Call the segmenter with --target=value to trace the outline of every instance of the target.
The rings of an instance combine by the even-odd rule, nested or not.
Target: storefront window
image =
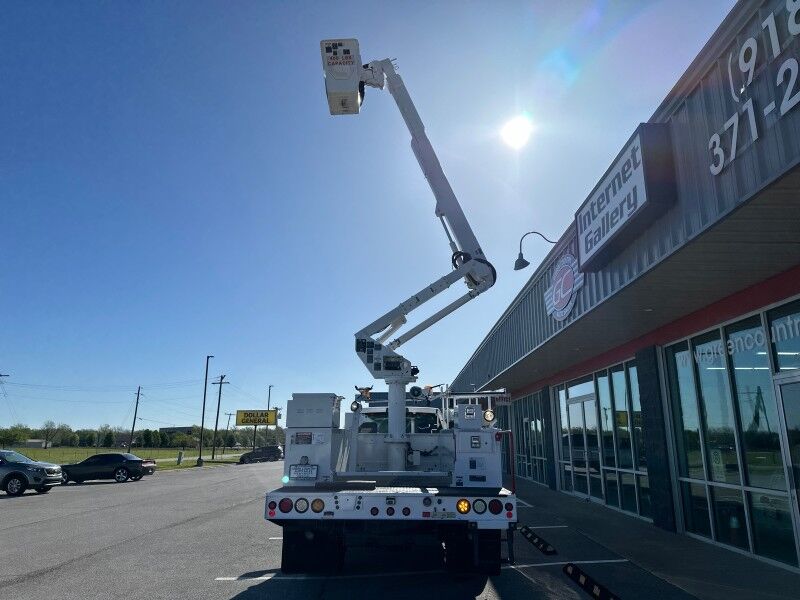
[[[568,462],[570,458],[569,435],[569,423],[567,414],[566,393],[563,387],[559,387],[558,392],[560,411],[561,437],[561,459]]]
[[[733,489],[714,486],[710,488],[714,510],[716,535],[719,542],[746,549],[749,548],[745,514],[742,499],[742,491],[738,489]]]
[[[679,473],[681,476],[697,479],[705,479],[700,441],[700,422],[691,364],[692,364],[687,342],[683,342],[667,348],[666,357],[670,394],[673,400],[672,404]]]
[[[707,537],[711,537],[710,519],[705,485],[685,482],[681,482],[682,497],[684,518],[684,524],[687,531]]]
[[[772,341],[777,371],[788,371],[800,369],[800,300],[768,312],[768,317],[770,329],[770,337]]]
[[[611,375],[613,395],[614,417],[616,430],[617,448],[617,460],[620,468],[633,468],[630,428],[627,406],[627,388],[624,367],[621,365],[611,370]]]
[[[594,393],[593,381],[591,377],[590,377],[572,382],[568,385],[568,397],[570,399],[589,394]]]
[[[754,550],[756,554],[794,565],[798,565],[792,527],[792,521],[788,497],[771,495],[758,492],[751,493],[747,492],[753,531]]]
[[[767,342],[760,318],[757,316],[727,328],[728,341],[726,349],[730,356],[734,371],[734,392],[739,412],[742,432],[741,439],[744,450],[747,479],[749,486],[782,490],[787,490],[779,434],[780,426],[767,353]]]
[[[649,483],[649,477],[645,475],[639,475],[637,478],[639,497],[639,509],[641,515],[650,518],[652,517],[652,513]]]
[[[627,367],[631,398],[632,422],[634,437],[634,446],[636,449],[637,469],[641,470],[646,470],[647,464],[641,405],[638,383],[638,374],[637,367],[632,363],[628,363]]]
[[[600,426],[602,442],[602,454],[603,466],[616,467],[616,460],[613,435],[613,424],[614,412],[611,398],[609,378],[607,372],[603,371],[597,375],[597,395],[599,400],[600,414]]]
[[[723,345],[718,332],[714,331],[694,340],[693,344],[694,358],[705,418],[705,434],[706,453],[711,479],[715,481],[736,484],[740,483],[739,465],[737,456],[732,405],[728,389]]]
[[[637,513],[635,482],[635,478],[633,474],[624,472],[620,472],[622,504],[622,509],[630,512]]]

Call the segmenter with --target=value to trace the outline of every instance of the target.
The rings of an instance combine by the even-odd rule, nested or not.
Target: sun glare
[[[527,114],[521,114],[507,122],[501,129],[501,136],[504,142],[510,147],[518,151],[527,144],[533,131],[533,124],[530,118]]]

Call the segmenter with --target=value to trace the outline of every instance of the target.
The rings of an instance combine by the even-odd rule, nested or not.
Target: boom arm
[[[436,199],[436,215],[441,220],[450,244],[454,270],[434,282],[357,333],[356,339],[371,341],[380,345],[405,324],[409,313],[448,288],[459,279],[464,279],[469,291],[410,330],[376,351],[373,344],[372,361],[363,360],[375,377],[382,378],[396,374],[386,373],[384,368],[376,369],[375,356],[382,348],[396,356],[392,351],[483,292],[494,284],[496,277],[495,270],[486,259],[442,168],[434,150],[425,132],[425,128],[401,77],[389,59],[372,62],[363,67],[361,82],[366,86],[383,88],[385,84],[394,99],[411,135],[411,147]]]

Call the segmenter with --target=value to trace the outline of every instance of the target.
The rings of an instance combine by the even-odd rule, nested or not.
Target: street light
[[[519,253],[514,265],[514,270],[516,271],[521,270],[525,268],[530,264],[524,257],[522,251],[522,243],[525,238],[526,237],[531,234],[535,234],[539,236],[543,239],[551,244],[555,244],[556,242],[549,239],[539,232],[537,231],[529,231],[522,236],[519,243]]]

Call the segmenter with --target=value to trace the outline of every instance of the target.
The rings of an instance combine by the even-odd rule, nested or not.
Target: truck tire
[[[344,563],[345,546],[341,534],[324,531],[313,527],[290,527],[284,526],[281,562],[281,571],[285,573],[334,573],[342,570]]]
[[[446,537],[444,541],[444,561],[446,570],[450,573],[463,573],[472,571],[473,557],[473,543],[466,533],[454,532]]]
[[[477,536],[477,550],[478,558],[476,566],[479,572],[489,575],[500,575],[501,569],[501,534],[499,530],[483,530],[472,534]]]

